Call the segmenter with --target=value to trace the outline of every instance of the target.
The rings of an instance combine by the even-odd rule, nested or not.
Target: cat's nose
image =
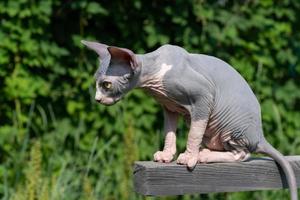
[[[101,103],[102,99],[100,96],[96,96],[95,99],[98,103]]]
[[[96,91],[95,98],[95,99],[98,103],[102,103],[101,102],[103,98],[102,99],[102,94],[98,91]]]
[[[101,103],[101,98],[96,98],[98,99],[94,99],[99,103]]]

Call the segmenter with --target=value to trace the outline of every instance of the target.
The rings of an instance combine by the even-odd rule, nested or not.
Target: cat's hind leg
[[[214,151],[207,149],[201,149],[198,155],[198,162],[200,163],[204,163],[223,162],[232,162],[243,161],[247,160],[250,156],[250,153],[246,150],[242,150],[236,151],[238,150],[224,151]]]

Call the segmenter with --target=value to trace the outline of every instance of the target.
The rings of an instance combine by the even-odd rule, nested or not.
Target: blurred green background
[[[163,121],[161,108],[154,100],[139,90],[132,92],[122,101],[111,107],[96,104],[94,100],[94,82],[93,75],[97,68],[98,62],[96,54],[86,49],[80,43],[81,39],[96,40],[107,44],[129,48],[138,53],[149,52],[164,44],[169,43],[181,46],[192,52],[214,55],[230,63],[242,74],[252,87],[262,106],[263,127],[267,139],[284,154],[300,154],[300,1],[266,1],[250,0],[232,1],[180,0],[176,1],[108,0],[98,1],[76,0],[0,0],[0,199],[26,200],[75,200],[160,199],[152,197],[143,197],[134,193],[132,185],[132,166],[135,160],[152,160],[152,154],[162,146],[163,138],[161,134]],[[282,191],[247,192],[167,197],[161,199],[241,200],[252,199],[288,199],[288,190]],[[184,150],[187,129],[181,120],[178,132],[179,137],[178,146],[179,153]]]

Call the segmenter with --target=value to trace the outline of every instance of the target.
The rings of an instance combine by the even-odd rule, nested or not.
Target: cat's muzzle
[[[97,98],[99,99],[95,99],[98,103],[108,106],[113,105],[118,102],[121,98]]]

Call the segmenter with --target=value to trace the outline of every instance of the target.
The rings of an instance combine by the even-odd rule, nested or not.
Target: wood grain
[[[177,195],[201,193],[222,192],[248,191],[259,190],[279,189],[287,187],[285,176],[278,165],[270,158],[253,158],[246,162],[226,163],[198,164],[193,171],[189,171],[186,166],[178,165],[175,163],[160,163],[149,161],[139,161],[135,163],[134,174],[134,185],[135,191],[143,195],[161,196],[168,195]],[[300,156],[286,156],[286,159],[291,163],[296,175],[298,188],[300,184]]]

